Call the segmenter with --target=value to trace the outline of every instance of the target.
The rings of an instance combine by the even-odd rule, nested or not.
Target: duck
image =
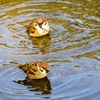
[[[35,37],[39,37],[43,36],[47,34],[49,34],[50,28],[50,27],[46,18],[42,17],[39,17],[37,18],[30,23],[27,27],[27,29],[29,36]]]
[[[24,71],[29,79],[40,79],[45,78],[48,74],[49,70],[49,66],[48,62],[44,61],[34,61],[36,62],[32,61],[34,62],[27,62],[29,63],[19,65],[19,68]]]

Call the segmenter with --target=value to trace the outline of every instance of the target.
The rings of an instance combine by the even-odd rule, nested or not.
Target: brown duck
[[[47,62],[45,61],[36,62],[38,61],[34,62],[29,62],[25,64],[16,64],[14,65],[19,66],[19,68],[23,70],[26,74],[29,79],[41,79],[47,76],[49,71],[49,66]]]
[[[47,19],[43,17],[40,17],[30,23],[27,27],[28,31],[28,34],[31,36],[36,37],[40,37],[45,35],[48,34],[50,29]]]

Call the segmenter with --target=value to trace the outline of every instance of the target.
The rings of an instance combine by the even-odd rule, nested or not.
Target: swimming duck
[[[45,61],[36,62],[38,61],[34,62],[29,62],[23,65],[20,65],[19,68],[23,70],[27,75],[28,78],[31,79],[41,79],[47,76],[47,75],[49,71],[49,66],[47,62]]]
[[[48,34],[50,29],[47,19],[43,17],[40,17],[30,23],[27,27],[28,31],[28,34],[31,36],[36,37],[40,37],[45,35]]]

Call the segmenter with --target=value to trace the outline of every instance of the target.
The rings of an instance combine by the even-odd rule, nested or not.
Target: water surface
[[[96,0],[51,0],[16,0],[18,1],[12,0],[4,0],[0,2],[0,99],[5,100],[46,100],[44,99],[53,100],[100,100],[100,85],[99,87],[100,81],[99,79],[100,75],[100,12],[100,1]],[[41,61],[43,60],[47,60],[50,66],[50,70],[49,74],[46,79],[38,80],[28,80],[25,73],[18,68],[14,63],[19,63],[23,64],[27,62],[34,61]],[[27,33],[26,26],[33,20],[40,16],[46,17],[50,25],[50,34],[40,38],[30,38]]]

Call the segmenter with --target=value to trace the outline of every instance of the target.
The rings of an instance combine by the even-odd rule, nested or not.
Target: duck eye
[[[48,24],[46,23],[48,22],[44,22],[44,25]]]
[[[35,23],[35,26],[37,26],[37,23]]]
[[[43,68],[39,68],[41,69],[39,70],[43,72],[45,70]]]

